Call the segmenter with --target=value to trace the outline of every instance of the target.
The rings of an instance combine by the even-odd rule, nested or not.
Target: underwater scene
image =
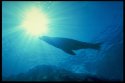
[[[40,82],[49,81],[123,81],[123,2],[121,1],[62,1],[2,1],[2,81],[42,81]]]

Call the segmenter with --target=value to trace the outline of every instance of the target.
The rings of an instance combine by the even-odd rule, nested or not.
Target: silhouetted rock
[[[9,78],[3,78],[3,81],[107,81],[103,79],[103,80],[98,78],[95,76],[94,76],[87,74],[82,74],[74,73],[70,71],[63,69],[61,69],[55,66],[43,65],[39,65],[41,66],[38,66],[29,70],[29,71],[25,73],[21,73],[17,75],[8,77]]]

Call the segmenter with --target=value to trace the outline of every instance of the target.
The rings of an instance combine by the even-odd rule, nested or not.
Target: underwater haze
[[[101,2],[95,1],[40,1],[2,1],[2,81],[6,77],[19,75],[21,73],[25,73],[31,70],[36,71],[35,75],[37,75],[39,69],[33,69],[40,66],[41,73],[44,73],[44,65],[50,66],[50,70],[53,66],[52,70],[57,70],[56,73],[58,72],[57,68],[61,70],[64,69],[67,71],[72,72],[74,76],[78,74],[87,75],[93,75],[99,78],[104,78],[105,80],[116,81],[123,81],[123,1],[99,1]],[[65,38],[73,39],[84,42],[95,43],[101,43],[101,50],[85,49],[75,50],[75,55],[71,55],[65,52],[60,49],[49,44],[44,41],[39,39],[40,36],[45,36]],[[42,21],[38,21],[35,25],[35,21],[30,19],[30,22],[27,18],[28,23],[25,23],[25,27],[22,27],[22,25],[26,20],[24,19],[29,16],[33,19],[37,18],[37,13],[35,17],[31,15],[37,10],[39,10],[47,16],[49,22],[43,17]],[[48,74],[44,74],[49,76],[52,73],[52,77],[56,74],[54,73],[50,72],[49,68],[45,66],[45,68],[48,68]],[[50,82],[51,80],[56,81],[61,80],[61,78],[56,80],[47,78]],[[31,12],[30,11],[31,8],[35,8],[35,10]],[[83,78],[82,76],[79,76],[80,80]],[[47,30],[46,33],[41,31]],[[28,11],[27,17],[25,15]],[[60,41],[56,43],[61,44]],[[40,34],[36,34],[40,31]],[[61,75],[64,73],[62,71]],[[36,28],[33,27],[36,26]],[[29,76],[31,75],[26,75]],[[44,26],[44,30],[43,29]]]

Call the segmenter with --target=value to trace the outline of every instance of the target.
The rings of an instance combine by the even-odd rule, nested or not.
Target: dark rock
[[[41,65],[39,66],[38,66],[29,70],[29,71],[25,73],[21,73],[17,75],[8,77],[3,79],[3,81],[108,81],[106,80],[102,79],[104,80],[98,78],[95,76],[87,74],[82,74],[74,73],[70,71],[63,69],[61,69],[55,66],[45,65]]]

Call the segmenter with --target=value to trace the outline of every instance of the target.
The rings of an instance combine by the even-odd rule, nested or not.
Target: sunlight
[[[25,29],[27,33],[33,36],[40,36],[44,35],[48,33],[48,28],[49,20],[46,14],[45,14],[39,9],[35,7],[32,8],[26,12],[24,14],[24,18],[22,24],[23,28]]]

